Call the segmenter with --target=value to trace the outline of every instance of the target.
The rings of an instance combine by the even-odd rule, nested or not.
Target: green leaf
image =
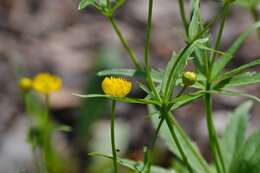
[[[132,170],[139,173],[142,173],[144,169],[144,164],[142,162],[138,162],[131,160],[118,158],[117,161],[119,164]],[[167,170],[163,168],[156,166],[152,166],[151,169],[151,173],[177,173],[173,170]],[[93,152],[95,153],[90,153],[88,154],[92,156],[103,157],[108,159],[112,159],[114,158],[110,155],[108,154]]]
[[[196,145],[192,143],[190,139],[188,139],[187,135],[185,138],[183,132],[180,131],[179,128],[176,128],[175,131],[182,147],[186,156],[187,156],[188,161],[192,167],[196,172],[203,173],[210,173],[209,167],[208,166],[206,162],[201,155]],[[174,140],[172,138],[166,122],[164,122],[161,127],[160,133],[160,137],[165,141],[171,152],[173,152],[177,157],[182,158],[176,145]],[[160,121],[160,117],[161,115],[157,109],[154,106],[150,105],[148,107],[149,111],[149,115],[154,125],[154,127],[157,127]]]
[[[235,76],[234,77],[223,80],[216,84],[215,85],[213,88],[217,90],[222,89],[224,89],[234,87],[249,85],[260,83],[260,73],[250,72],[248,72],[243,74]]]
[[[223,94],[221,95],[232,96],[237,96],[246,97],[254,100],[260,103],[260,98],[256,97],[256,96],[245,93],[239,92],[225,91],[220,91],[217,93]]]
[[[249,138],[239,151],[236,151],[235,157],[232,161],[229,173],[259,173],[260,167],[260,131],[258,131],[249,137]]]
[[[238,74],[251,67],[253,67],[259,65],[260,65],[260,60],[259,58],[257,59],[252,61],[244,65],[241,65],[241,66],[230,71],[223,74],[218,78],[215,80],[220,80],[220,81],[224,79],[232,78],[233,76]]]
[[[69,132],[72,130],[70,126],[64,125],[58,125],[54,127],[54,131],[58,131]]]
[[[98,76],[119,76],[136,77],[141,77],[145,78],[145,72],[136,70],[134,69],[107,69],[109,70],[104,70],[97,73]],[[152,70],[151,74],[152,76],[152,80],[155,82],[161,82],[162,80],[162,76],[164,75],[160,72],[155,70]]]
[[[90,94],[86,95],[76,94],[72,94],[75,96],[83,98],[106,98],[118,101],[127,103],[144,104],[152,104],[160,106],[160,103],[158,101],[145,99],[134,98],[122,97],[115,97],[107,95],[97,94]]]
[[[212,79],[214,79],[224,68],[230,61],[234,56],[234,55],[240,47],[242,44],[250,34],[258,28],[260,27],[260,21],[251,26],[242,34],[240,36],[226,52],[226,54],[218,61],[214,64],[212,74]]]
[[[229,168],[232,160],[233,160],[236,153],[243,145],[243,144],[245,137],[246,130],[248,122],[249,112],[252,106],[252,102],[248,101],[239,106],[234,112],[229,115],[229,118],[228,123],[224,131],[220,141],[221,147],[223,154],[226,167]]]
[[[80,10],[84,9],[85,8],[90,5],[91,5],[97,0],[80,0],[79,9]]]
[[[198,91],[198,92],[186,95],[181,96],[170,101],[169,104],[170,110],[176,110],[176,109],[181,107],[196,100],[204,95],[204,92],[202,91]]]

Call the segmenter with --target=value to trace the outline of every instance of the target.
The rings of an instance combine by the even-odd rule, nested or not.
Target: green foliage
[[[260,27],[260,22],[258,22],[248,28],[244,33],[239,36],[239,37],[233,44],[226,52],[224,56],[218,61],[215,63],[214,64],[212,74],[212,78],[214,79],[224,68],[230,61],[234,56],[234,55],[240,47],[242,44],[251,33]]]
[[[252,106],[252,102],[245,102],[245,103],[239,106],[234,112],[229,115],[229,120],[227,125],[222,135],[221,140],[221,144],[225,162],[227,167],[229,168],[231,164],[231,162],[234,158],[238,150],[240,150],[243,145],[245,137],[246,130],[248,122],[248,118],[249,110],[250,110]]]
[[[175,129],[178,138],[185,153],[188,157],[188,161],[191,165],[194,170],[201,173],[210,173],[209,168],[206,162],[199,153],[199,151],[196,145],[184,136],[182,132],[181,133],[179,129]],[[166,124],[167,123],[163,123],[160,132],[160,136],[162,137],[169,148],[171,152],[173,152],[177,157],[181,159],[181,156],[179,151],[176,145],[176,143],[171,136],[170,132]],[[154,106],[150,105],[149,107],[148,105],[149,111],[149,115],[155,127],[157,127],[160,121],[160,117],[162,118],[160,113]]]
[[[131,160],[118,158],[118,161],[117,159],[118,164],[119,164],[132,170],[139,173],[143,172],[144,168],[145,170],[145,166],[142,162],[138,162]],[[157,166],[152,166],[151,171],[151,173],[176,173],[173,169],[169,170],[167,170]],[[113,160],[112,159],[114,158],[110,155],[108,154],[93,152],[95,153],[91,153],[88,155],[94,156],[101,157],[105,158]]]

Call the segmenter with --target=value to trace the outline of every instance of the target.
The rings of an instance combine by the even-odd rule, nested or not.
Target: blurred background
[[[100,83],[101,79],[96,76],[96,72],[103,69],[133,67],[128,55],[121,45],[109,22],[92,7],[82,11],[78,11],[78,0],[0,0],[0,135],[0,173],[12,173],[19,172],[34,173],[31,149],[26,140],[27,131],[30,124],[29,116],[25,114],[21,94],[16,82],[21,77],[31,77],[38,73],[47,71],[59,75],[63,80],[63,89],[51,96],[51,115],[56,122],[72,126],[71,132],[60,132],[54,135],[53,139],[57,150],[61,152],[68,161],[67,167],[70,173],[107,173],[111,166],[111,161],[107,160],[89,158],[88,153],[92,151],[99,151],[110,152],[110,138],[109,134],[110,122],[110,102],[106,100],[82,100],[71,95],[74,93],[101,93]],[[169,0],[155,1],[152,43],[152,63],[154,68],[164,68],[173,51],[178,51],[185,45],[184,34],[179,14],[177,1]],[[136,160],[143,160],[143,146],[148,144],[154,133],[154,130],[147,115],[146,106],[118,103],[117,112],[117,141],[121,156]],[[146,12],[147,0],[129,0],[117,11],[116,18],[126,38],[139,57],[142,57],[145,36]],[[193,104],[177,111],[175,115],[186,131],[197,143],[205,157],[210,161],[205,118],[201,99]],[[242,6],[234,5],[231,10],[224,33],[221,49],[226,50],[238,35],[254,22],[253,18],[248,8]],[[225,127],[228,113],[245,100],[244,98],[215,96],[214,101],[214,111],[216,127],[219,132]],[[236,55],[229,67],[236,67],[246,62],[260,57],[260,43],[255,32],[247,40]],[[155,164],[167,167],[171,167],[173,155],[167,149],[163,141],[158,140]],[[219,13],[222,3],[218,1],[204,0],[201,4],[202,13],[206,22]],[[249,132],[260,127],[260,107],[255,103],[251,112]],[[237,89],[260,97],[260,86],[255,85]],[[135,87],[137,79],[133,79],[134,89],[131,95],[137,97],[144,97],[145,93]],[[251,70],[260,71],[259,67]],[[212,30],[213,36],[217,27]],[[188,9],[188,0],[186,5]]]

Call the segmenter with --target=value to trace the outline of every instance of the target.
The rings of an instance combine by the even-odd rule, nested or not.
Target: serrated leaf
[[[260,73],[250,72],[248,72],[243,74],[235,76],[231,78],[223,80],[220,82],[216,84],[215,83],[214,89],[218,90],[221,89],[226,89],[228,88],[242,86],[255,84],[260,83]]]
[[[260,27],[260,21],[251,26],[242,34],[240,36],[226,52],[224,56],[218,61],[215,64],[214,62],[212,73],[212,79],[214,79],[224,68],[230,61],[234,56],[234,55],[240,47],[242,44],[251,33]]]
[[[230,168],[231,161],[233,160],[236,153],[236,152],[240,150],[243,144],[245,137],[246,130],[248,122],[249,114],[249,112],[252,106],[252,102],[248,101],[240,105],[234,112],[229,115],[229,118],[228,123],[222,135],[220,142],[222,151],[224,158],[225,164],[228,169]]]
[[[138,162],[131,160],[127,159],[123,159],[119,158],[117,160],[118,164],[119,164],[130,169],[139,173],[142,173],[144,169],[144,164],[142,162]],[[173,169],[169,170],[167,170],[163,168],[156,166],[152,166],[151,169],[151,173],[176,173]],[[109,159],[113,159],[114,158],[110,155],[108,154],[93,152],[95,153],[91,153],[88,155],[94,156],[101,157]]]
[[[206,162],[201,155],[196,145],[192,143],[188,138],[189,142],[193,144],[189,145],[182,135],[184,134],[180,132],[178,128],[177,127],[175,131],[182,147],[186,156],[187,156],[188,161],[193,169],[197,172],[202,173],[210,173],[209,167],[208,166]],[[182,158],[176,145],[174,140],[172,138],[169,130],[166,123],[164,122],[161,127],[160,134],[160,135],[167,145],[169,147],[170,151],[174,153],[177,157]],[[149,115],[154,125],[154,127],[157,127],[160,121],[160,116],[161,116],[159,112],[154,106],[150,105],[148,106],[149,114]]]
[[[160,103],[158,101],[145,99],[134,98],[124,97],[115,97],[107,95],[97,94],[90,94],[86,95],[78,94],[72,94],[75,96],[83,98],[107,98],[113,100],[127,103],[142,104],[152,104],[160,106]]]
[[[96,0],[80,0],[79,9],[80,10],[81,10],[94,3]]]

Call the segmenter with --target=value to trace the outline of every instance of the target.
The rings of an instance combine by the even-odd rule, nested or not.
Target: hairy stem
[[[114,16],[109,16],[108,18],[114,29],[120,40],[124,47],[127,51],[136,68],[139,70],[142,70],[142,66],[135,53],[134,52],[129,46],[120,30],[114,18],[112,17]]]
[[[112,106],[111,121],[111,144],[112,148],[113,160],[114,172],[117,173],[118,173],[117,158],[116,148],[115,143],[115,132],[114,127],[115,129],[114,125],[115,127],[115,113],[116,101],[113,100],[112,102]]]

